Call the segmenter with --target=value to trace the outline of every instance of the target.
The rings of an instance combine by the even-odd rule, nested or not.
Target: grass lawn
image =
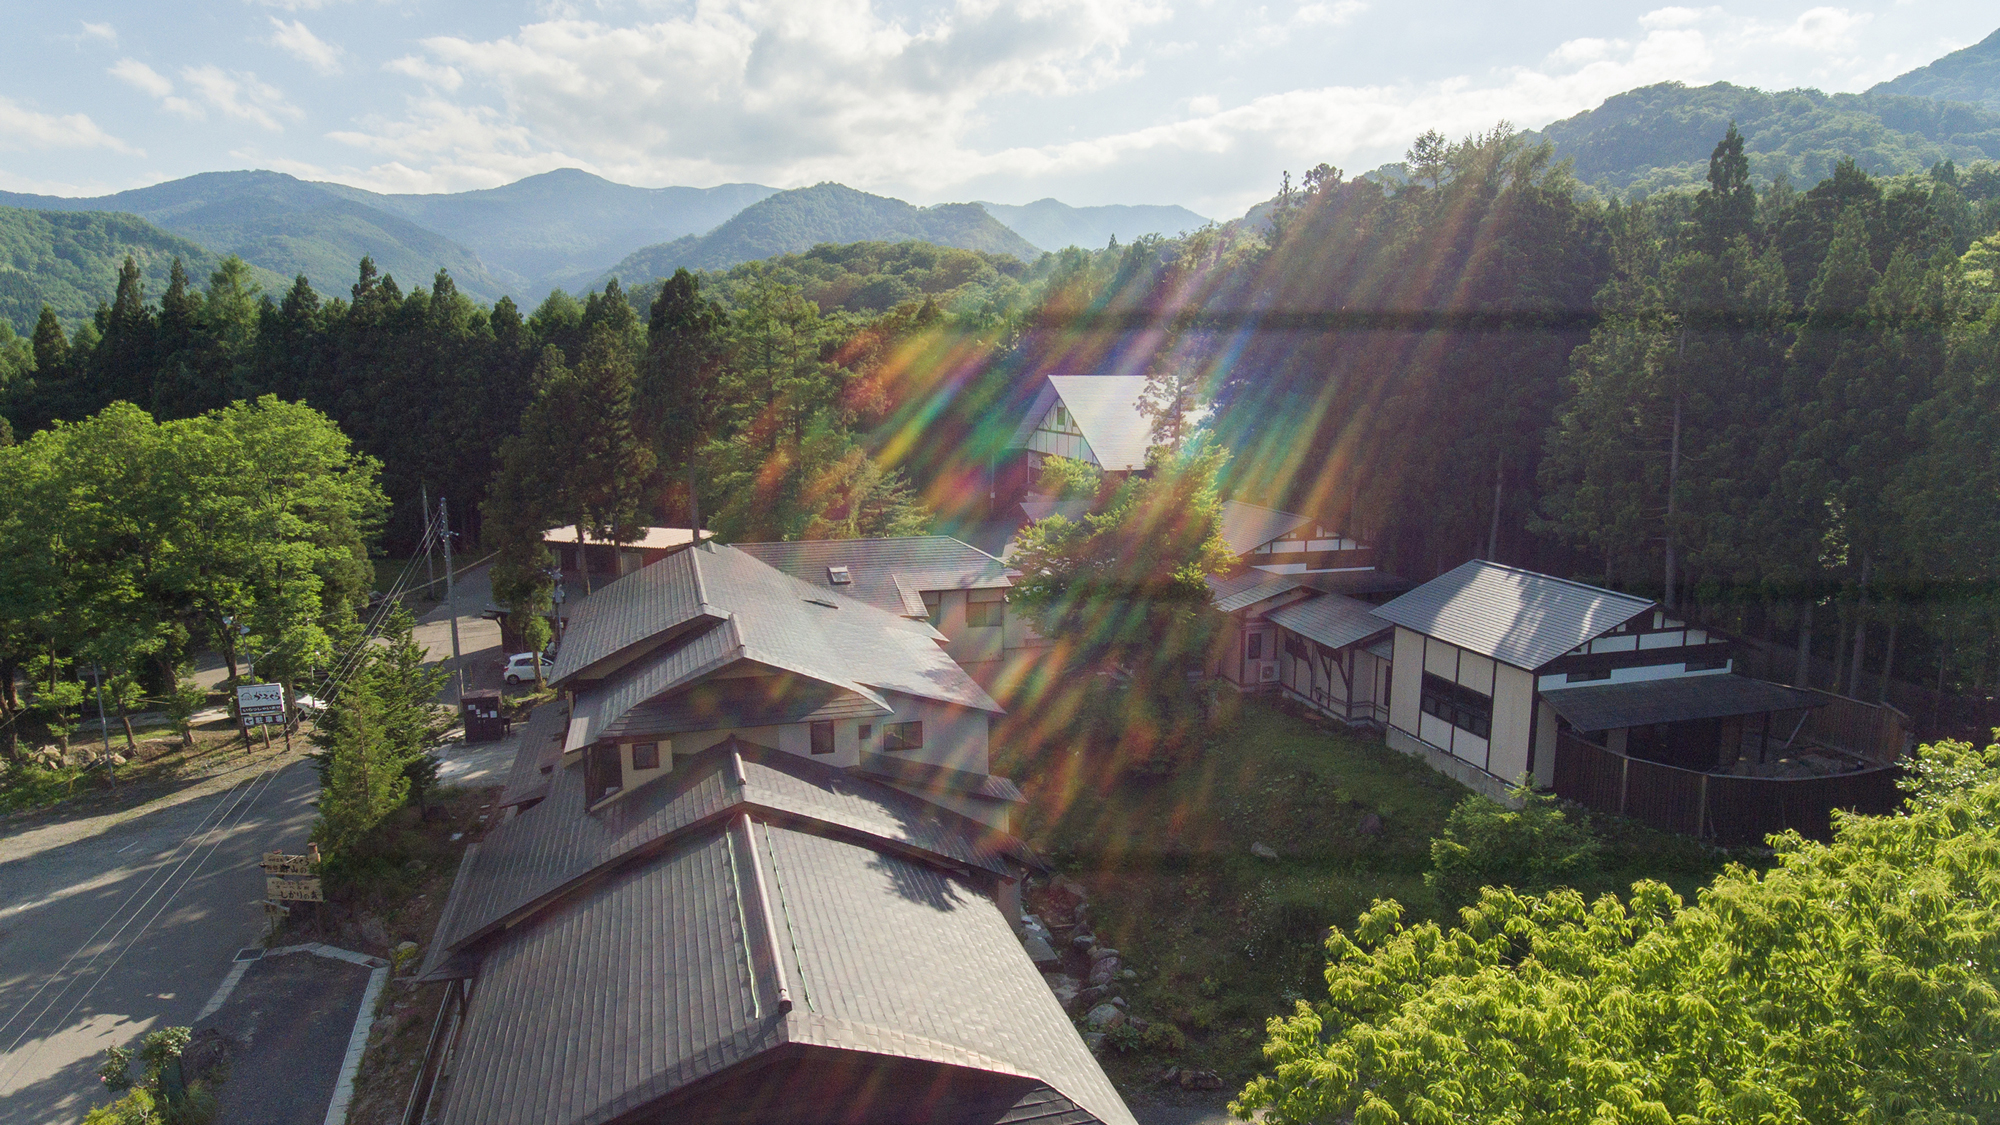
[[[185,747],[177,733],[162,725],[135,730],[135,745],[128,746],[122,727],[112,720],[111,751],[127,757],[127,764],[116,769],[116,787],[104,773],[72,768],[45,769],[26,764],[0,766],[0,817],[63,805],[76,812],[101,812],[153,799],[184,782],[231,765],[248,754],[264,754],[266,728],[253,728],[252,742],[247,746],[232,719],[224,717],[197,724],[192,731],[193,747]],[[101,736],[93,731],[72,736],[71,746],[95,751],[102,746]],[[274,748],[283,748],[282,733],[270,731]],[[301,746],[307,727],[293,733],[294,744]]]
[[[1175,1024],[1188,1040],[1185,1049],[1169,1054],[1107,1052],[1105,1066],[1121,1087],[1134,1090],[1167,1065],[1215,1070],[1233,1090],[1259,1069],[1265,1020],[1324,993],[1324,938],[1329,925],[1348,926],[1379,897],[1397,899],[1410,917],[1450,921],[1456,912],[1425,885],[1431,839],[1442,831],[1450,811],[1470,791],[1379,740],[1284,705],[1225,697],[1208,738],[1192,762],[1167,777],[1125,771],[1115,748],[1082,748],[1057,738],[996,736],[994,771],[1017,779],[1029,798],[1016,829],[1092,894],[1092,926],[1101,943],[1117,948],[1139,976],[1121,989],[1134,1015]],[[1721,867],[1723,853],[1623,822],[1590,821],[1604,846],[1604,871],[1586,893],[1623,889],[1633,877],[1659,876],[1687,894]],[[1276,851],[1275,861],[1252,854],[1253,843]]]

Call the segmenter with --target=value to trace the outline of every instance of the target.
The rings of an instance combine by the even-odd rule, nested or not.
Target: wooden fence
[[[1805,741],[1840,749],[1880,765],[1893,765],[1906,756],[1913,742],[1913,728],[1908,716],[1896,708],[1881,704],[1872,704],[1820,691],[1814,691],[1826,704],[1808,710],[1799,737]]]
[[[1723,845],[1759,844],[1767,835],[1791,828],[1815,840],[1831,837],[1831,810],[1841,808],[1872,814],[1892,813],[1901,799],[1896,783],[1902,772],[1898,766],[1884,765],[1840,775],[1790,779],[1708,774],[1627,757],[1565,733],[1558,736],[1554,789],[1558,795],[1597,811],[1631,817],[1654,828],[1704,838]]]

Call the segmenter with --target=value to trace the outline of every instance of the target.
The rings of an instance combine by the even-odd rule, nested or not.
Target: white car
[[[536,669],[537,653],[525,652],[511,656],[506,665],[503,678],[507,685],[517,685],[525,681],[533,681],[536,677]],[[539,658],[542,676],[545,680],[553,672],[553,661],[544,656]]]

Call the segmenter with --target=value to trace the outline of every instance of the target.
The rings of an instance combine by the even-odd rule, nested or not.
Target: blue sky
[[[621,182],[650,186],[756,182],[787,188],[827,180],[923,203],[959,200],[1178,203],[1223,219],[1271,193],[1280,173],[1326,161],[1356,173],[1396,158],[1425,127],[1463,136],[1505,119],[1530,128],[1579,112],[1624,89],[1665,80],[1856,91],[1986,37],[2000,21],[1991,3],[1896,0],[1842,6],[1763,2],[1701,7],[1563,0],[1511,4],[1322,0],[1229,4],[1203,0],[957,0],[742,0],[477,3],[460,0],[79,0],[15,9],[0,48],[0,190],[93,195],[219,169],[266,168],[385,191],[434,192],[494,186],[557,167],[580,167]]]

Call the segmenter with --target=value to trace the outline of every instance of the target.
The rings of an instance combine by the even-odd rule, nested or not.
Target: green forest
[[[549,299],[533,310],[469,300],[445,271],[408,290],[365,260],[346,292],[324,296],[305,276],[271,289],[235,258],[195,275],[171,263],[163,286],[135,259],[118,274],[114,299],[72,330],[51,306],[28,337],[0,337],[0,411],[21,444],[126,402],[160,422],[197,417],[266,395],[310,406],[374,462],[387,500],[378,549],[406,553],[424,536],[421,497],[448,497],[465,544],[504,549],[505,593],[525,604],[541,599],[539,530],[578,522],[605,531],[697,518],[728,539],[868,535],[977,521],[1018,416],[1046,373],[1156,373],[1214,402],[1206,428],[1232,458],[1221,471],[1226,493],[1322,515],[1378,546],[1387,569],[1419,581],[1476,555],[1652,593],[1748,635],[1802,642],[1850,689],[1887,672],[1963,690],[1987,683],[1993,558],[2000,557],[1999,317],[1993,268],[2000,251],[2000,180],[1991,164],[1875,178],[1850,161],[1810,188],[1756,179],[1739,133],[1717,137],[1703,188],[1602,203],[1544,141],[1504,128],[1450,144],[1430,133],[1412,145],[1406,184],[1349,179],[1325,164],[1282,186],[1266,231],[1239,224],[1036,259],[907,243],[822,246],[762,263]],[[213,641],[192,621],[183,645]]]

